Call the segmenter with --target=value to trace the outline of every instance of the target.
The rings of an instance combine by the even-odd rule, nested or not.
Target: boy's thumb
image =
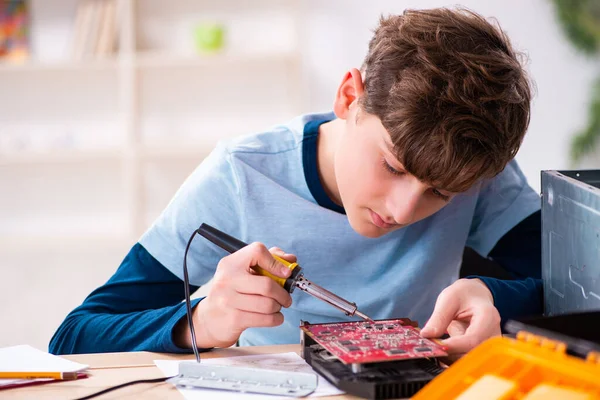
[[[441,337],[446,332],[448,327],[455,317],[458,311],[458,302],[451,299],[439,297],[436,303],[433,313],[421,331],[421,335],[424,337],[433,338]]]

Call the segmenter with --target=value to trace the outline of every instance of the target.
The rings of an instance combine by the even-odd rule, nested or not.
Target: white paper
[[[20,345],[0,348],[0,372],[77,372],[85,370],[88,366],[83,364],[77,363],[39,350],[28,345]],[[23,384],[40,381],[45,381],[49,379],[37,379],[33,380],[21,379],[0,379],[0,387],[17,384]]]
[[[206,364],[221,365],[228,365],[244,367],[270,369],[286,371],[316,373],[300,356],[293,352],[285,353],[256,355],[209,359],[203,359],[202,363]],[[289,399],[292,397],[279,397],[271,395],[252,394],[229,391],[225,391],[205,389],[185,389],[177,388],[186,400],[200,400],[213,399],[217,400],[228,399],[266,399],[270,400],[279,399]],[[343,393],[324,378],[318,375],[318,387],[309,397],[327,396],[340,394]],[[165,376],[174,376],[178,374],[179,361],[175,360],[155,360],[154,362]]]
[[[53,381],[55,380],[53,379],[43,379],[39,378],[41,379],[0,379],[0,388],[4,387],[5,386],[18,386],[23,385],[30,384],[34,382]]]

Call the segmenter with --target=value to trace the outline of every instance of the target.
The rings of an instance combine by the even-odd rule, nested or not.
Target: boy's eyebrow
[[[392,143],[385,139],[384,138],[384,142],[386,146],[386,147],[391,154],[394,155],[395,161],[399,162],[395,157],[395,150]],[[456,193],[457,192],[452,192],[447,190],[440,187],[432,186],[434,185],[429,185],[431,188],[436,189],[440,191],[446,192],[450,194],[451,195],[455,195]],[[402,166],[403,168],[405,167],[403,166]]]
[[[389,152],[393,154],[394,152],[394,146],[390,143],[387,141],[385,141],[386,146]]]
[[[394,162],[400,164],[404,169],[404,167],[403,163],[399,161],[397,157],[395,148],[394,147],[391,143],[386,140],[385,139],[385,144],[388,151],[393,157],[393,160]]]
[[[388,140],[384,138],[384,142],[388,151],[392,154],[395,155],[395,149],[393,144]]]

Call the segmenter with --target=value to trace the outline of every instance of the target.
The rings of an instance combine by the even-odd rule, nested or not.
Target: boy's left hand
[[[439,337],[447,332],[451,337],[443,341],[444,345],[448,346],[448,353],[457,356],[463,355],[490,337],[501,335],[500,323],[501,319],[498,311],[494,305],[492,293],[480,279],[460,279],[441,292],[437,299],[435,307],[431,317],[421,331],[422,337],[433,338]]]

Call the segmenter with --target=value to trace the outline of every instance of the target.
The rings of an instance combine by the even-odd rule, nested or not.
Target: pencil
[[[32,371],[22,372],[10,372],[0,371],[0,379],[38,379],[47,378],[61,380],[72,380],[77,379],[78,373],[76,372],[36,372]]]

